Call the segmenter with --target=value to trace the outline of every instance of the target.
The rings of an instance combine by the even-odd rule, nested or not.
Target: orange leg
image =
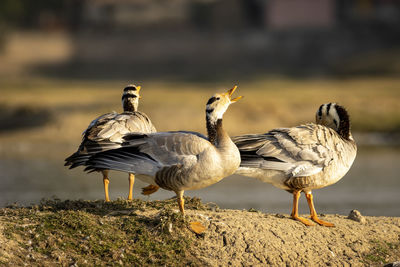
[[[206,227],[200,222],[196,221],[194,222],[190,222],[190,231],[191,229],[194,233],[199,234],[203,233],[206,229]],[[184,200],[183,195],[184,191],[178,191],[177,193],[176,191],[177,197],[177,199],[180,211],[181,211],[182,215],[185,215],[184,208]]]
[[[151,184],[147,186],[142,188],[142,194],[144,195],[148,195],[152,194],[157,191],[158,191],[159,187],[160,186],[152,185]]]
[[[105,200],[106,202],[110,202],[108,188],[109,183],[108,172],[110,171],[106,170],[103,170],[102,172],[103,176],[103,180],[105,195]]]
[[[294,191],[293,194],[293,209],[291,214],[292,218],[301,222],[307,226],[313,226],[314,224],[307,220],[308,219],[303,218],[298,215],[298,201],[300,197],[301,191]]]
[[[309,206],[311,217],[312,220],[320,225],[330,227],[334,227],[334,224],[319,219],[317,215],[316,211],[314,207],[313,200],[313,196],[311,192],[309,193],[305,193],[306,198]]]
[[[133,187],[135,178],[134,174],[130,173],[129,174],[129,189],[128,198],[126,199],[131,200],[132,200],[133,196]]]
[[[183,214],[181,215],[185,215],[184,206],[184,200],[183,195],[184,191],[183,190],[181,191],[176,192],[177,196],[178,205],[181,213]]]

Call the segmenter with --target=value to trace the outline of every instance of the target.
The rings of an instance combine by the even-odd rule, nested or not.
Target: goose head
[[[206,105],[206,113],[207,119],[211,122],[215,122],[219,119],[222,119],[223,115],[226,111],[228,108],[230,104],[234,103],[240,99],[242,98],[242,96],[238,96],[238,97],[232,99],[232,96],[237,87],[238,86],[234,86],[233,88],[224,93],[217,93],[212,96],[208,101]]]
[[[137,111],[139,103],[139,100],[141,97],[139,93],[142,86],[138,86],[131,84],[124,88],[122,99],[123,110],[125,111],[129,111],[134,112],[132,111]]]
[[[325,104],[322,104],[319,108],[316,114],[316,123],[329,127],[333,129],[341,135],[344,139],[351,139],[350,128],[350,121],[348,113],[344,107],[339,105],[335,103],[329,103]]]

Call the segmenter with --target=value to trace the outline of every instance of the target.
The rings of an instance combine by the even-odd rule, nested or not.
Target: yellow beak
[[[236,84],[234,87],[227,91],[227,93],[229,96],[230,98],[231,96],[237,88]]]
[[[140,100],[141,96],[139,95],[140,89],[141,91],[141,86],[136,86],[136,89]]]
[[[237,88],[236,84],[234,87],[226,92],[227,95],[229,95],[230,100],[232,103],[237,101],[243,97],[241,96],[239,96],[233,99],[231,99],[232,94],[234,93]]]

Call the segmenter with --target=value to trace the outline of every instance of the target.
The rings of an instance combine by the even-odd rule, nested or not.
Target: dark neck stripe
[[[346,110],[342,106],[336,105],[336,110],[340,119],[339,127],[337,131],[340,136],[345,139],[348,140],[350,139],[350,119],[348,114]]]
[[[136,112],[137,110],[137,106],[135,106],[132,102],[128,101],[123,101],[123,108],[124,112]]]
[[[322,117],[322,110],[323,106],[322,104],[319,108],[318,112],[318,116],[321,117]]]
[[[123,94],[122,97],[122,99],[129,98],[135,98],[138,96],[134,94],[132,94],[126,93],[128,94]]]
[[[334,125],[335,123],[336,129],[338,127],[338,123],[336,119],[333,119]]]
[[[215,110],[212,108],[210,109],[206,109],[206,113],[211,113]]]
[[[210,142],[214,145],[216,145],[217,138],[218,132],[219,129],[222,128],[222,119],[219,119],[215,122],[211,123],[207,115],[206,121],[208,138],[209,142]]]
[[[208,101],[206,105],[207,105],[211,104],[217,100],[217,98],[215,97],[211,97]]]
[[[129,86],[124,88],[124,92],[131,90],[136,91],[137,91],[136,87],[132,86]]]
[[[326,114],[328,115],[332,104],[333,103],[329,103],[327,106],[327,110]]]

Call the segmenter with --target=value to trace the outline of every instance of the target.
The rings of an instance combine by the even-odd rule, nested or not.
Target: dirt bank
[[[22,266],[26,264],[33,265],[94,265],[124,265],[128,264],[149,265],[180,265],[207,266],[270,265],[305,266],[380,265],[400,260],[400,218],[378,217],[364,217],[365,221],[361,223],[350,219],[342,215],[325,215],[323,219],[334,223],[337,227],[329,228],[319,226],[307,227],[291,219],[285,214],[267,214],[256,211],[223,210],[209,205],[204,205],[197,199],[186,199],[187,215],[185,222],[177,211],[174,200],[144,202],[140,200],[129,202],[122,200],[106,203],[99,201],[46,201],[40,205],[28,207],[11,207],[0,209],[0,263]],[[197,236],[188,230],[187,221],[200,220],[208,228],[204,234]]]
[[[196,255],[212,266],[232,264],[237,265],[263,265],[267,264],[280,266],[284,265],[295,266],[299,265],[310,266],[341,266],[349,264],[353,266],[369,263],[374,264],[380,264],[400,259],[400,218],[376,217],[365,217],[365,224],[348,219],[343,215],[327,215],[322,218],[335,224],[336,228],[328,228],[319,226],[307,227],[289,218],[289,215],[276,215],[257,212],[230,210],[222,210],[218,212],[199,212],[204,216],[208,217],[208,230],[203,240],[199,241],[198,248],[194,250]]]

